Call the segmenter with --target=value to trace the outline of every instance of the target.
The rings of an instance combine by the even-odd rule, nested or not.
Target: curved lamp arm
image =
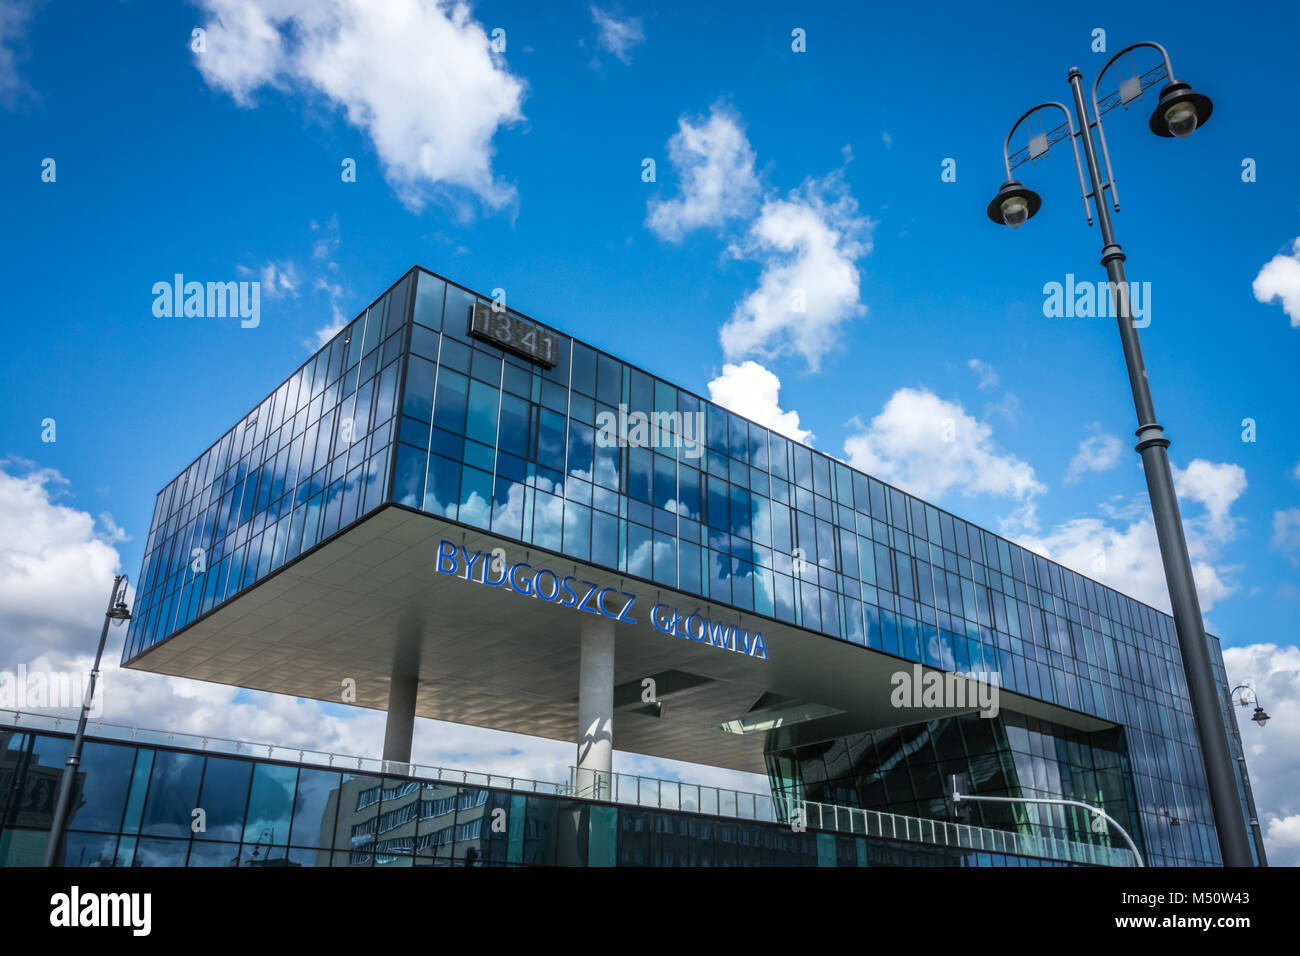
[[[1092,216],[1088,201],[1088,195],[1085,184],[1082,166],[1079,155],[1077,140],[1078,133],[1074,129],[1072,114],[1062,103],[1051,101],[1036,105],[1025,112],[1015,123],[1004,141],[1004,165],[1008,182],[1012,179],[1009,157],[1009,148],[1011,140],[1019,126],[1032,114],[1044,108],[1057,108],[1065,115],[1081,191],[1081,196],[1085,209],[1085,216],[1090,227],[1092,223]]]
[[[1097,95],[1100,81],[1110,67],[1123,55],[1137,48],[1148,47],[1159,51],[1163,59],[1164,67],[1169,83],[1175,82],[1171,61],[1166,49],[1159,43],[1152,41],[1141,41],[1125,48],[1115,54],[1105,65],[1095,79],[1092,87],[1091,100],[1092,111],[1098,131],[1108,184],[1110,189],[1114,209],[1117,213],[1120,208],[1110,159]],[[1084,121],[1093,122],[1086,117]]]
[[[1245,689],[1251,692],[1252,701],[1246,701],[1243,695],[1242,707],[1247,706],[1252,702],[1258,705],[1258,697],[1254,685],[1243,683],[1231,689],[1229,697],[1231,703],[1237,691]]]

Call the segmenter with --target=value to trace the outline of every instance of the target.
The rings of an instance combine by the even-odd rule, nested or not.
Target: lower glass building
[[[356,771],[92,736],[84,746],[61,865],[96,867],[390,867],[439,866],[1049,866],[1098,864],[1105,858],[1070,860],[1072,848],[1059,842],[1041,847],[1046,857],[982,848],[971,830],[945,845],[932,834],[892,837],[836,832],[814,825],[802,833],[778,822],[653,807],[600,803],[564,795]],[[44,857],[60,775],[70,749],[70,734],[15,727],[17,715],[0,712],[0,866],[40,866]],[[204,810],[201,825],[193,809]]]
[[[968,773],[976,795],[1069,797],[1102,807],[1125,827],[1152,865],[1218,865],[1221,857],[1172,617],[941,509],[420,267],[405,275],[187,466],[158,493],[123,660],[128,667],[370,707],[424,716],[564,740],[576,738],[584,627],[596,619],[612,628],[607,695],[618,749],[768,774],[779,813],[808,802],[944,820],[947,778]],[[892,678],[916,666],[926,673],[993,676],[1001,696],[997,717],[976,716],[970,707],[901,707],[891,703]],[[1109,847],[1123,844],[1071,811],[974,806],[975,823],[1009,833],[1042,834]],[[1216,638],[1208,639],[1239,771],[1244,766]],[[1256,817],[1245,778],[1238,779],[1244,817]],[[400,840],[444,839],[418,825]]]

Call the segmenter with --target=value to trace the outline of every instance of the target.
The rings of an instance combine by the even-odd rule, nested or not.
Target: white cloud
[[[382,163],[385,177],[404,203],[417,211],[431,198],[455,199],[464,190],[497,209],[515,199],[514,188],[497,180],[492,171],[493,138],[499,128],[520,120],[525,86],[490,49],[488,36],[463,2],[395,0],[199,0],[207,15],[207,51],[195,55],[196,65],[209,85],[227,92],[241,106],[251,106],[253,93],[263,87],[323,97],[344,112],[349,123],[367,133]]]
[[[114,546],[121,533],[109,518],[102,531],[90,514],[65,503],[69,484],[56,470],[33,467],[30,463],[0,459],[0,618],[6,623],[0,633],[4,646],[3,661],[25,660],[51,650],[63,652],[78,647],[82,623],[102,614],[114,575],[120,572],[120,558]]]
[[[979,389],[995,388],[999,383],[999,377],[993,366],[976,358],[971,358],[966,365],[979,376]]]
[[[1292,563],[1300,563],[1297,559],[1300,558],[1300,508],[1292,508],[1275,511],[1273,517],[1271,546],[1276,550],[1288,556]]]
[[[871,251],[870,234],[876,223],[861,214],[840,170],[807,181],[784,197],[765,198],[755,218],[750,219],[761,190],[754,168],[756,158],[734,111],[719,102],[705,119],[680,118],[678,131],[669,141],[669,159],[681,176],[680,196],[669,200],[650,199],[646,225],[663,239],[679,242],[689,230],[706,226],[721,231],[735,220],[747,220],[747,227],[728,245],[727,255],[760,263],[759,286],[738,302],[719,332],[725,358],[732,362],[751,357],[772,357],[788,352],[800,354],[814,371],[825,353],[835,348],[841,325],[867,311],[860,299],[860,277],[856,261]],[[851,150],[844,148],[845,162],[851,160]]]
[[[892,149],[893,141],[893,136],[888,132],[882,132],[882,142],[887,149]]]
[[[772,356],[791,351],[801,355],[812,369],[818,369],[821,357],[835,347],[841,324],[867,311],[860,299],[860,274],[855,262],[871,250],[869,236],[874,223],[858,213],[858,204],[849,192],[840,170],[819,179],[809,179],[786,198],[765,200],[759,216],[743,238],[729,249],[732,256],[759,261],[763,267],[758,286],[739,303],[719,333],[726,358],[733,360],[749,355]]]
[[[1068,467],[1065,481],[1072,484],[1078,482],[1086,472],[1105,472],[1117,465],[1120,459],[1123,446],[1117,437],[1106,434],[1098,434],[1082,440]]]
[[[970,416],[960,404],[942,399],[926,389],[904,388],[895,392],[878,415],[845,441],[845,454],[851,465],[925,499],[936,501],[954,488],[967,497],[984,494],[1016,500],[1016,510],[1002,519],[1004,529],[1032,531],[1036,526],[1035,499],[1047,489],[1035,478],[1033,468],[1013,455],[999,451],[993,441],[992,428]]]
[[[1045,535],[1019,537],[1018,543],[1168,613],[1170,608],[1166,578],[1148,501],[1143,495],[1103,518],[1075,518],[1058,525]],[[1186,470],[1174,469],[1175,484],[1183,505],[1184,529],[1200,604],[1204,613],[1237,590],[1229,579],[1236,569],[1217,564],[1225,544],[1234,537],[1237,521],[1229,511],[1247,485],[1244,469],[1232,463],[1217,464],[1197,459]],[[1200,515],[1187,506],[1193,502],[1204,506]]]
[[[1271,718],[1263,729],[1250,721],[1252,709],[1237,709],[1236,714],[1270,866],[1300,866],[1300,648],[1266,643],[1224,649],[1223,654],[1230,687],[1249,681],[1255,689],[1261,704]]]
[[[1294,240],[1292,255],[1279,254],[1263,266],[1252,284],[1252,291],[1258,301],[1267,304],[1276,299],[1280,300],[1284,311],[1290,318],[1292,328],[1300,328],[1300,236]]]
[[[1058,525],[1044,537],[1020,536],[1017,543],[1169,614],[1168,590],[1154,525],[1149,517],[1113,525],[1102,518],[1075,518]],[[1210,542],[1197,535],[1187,525],[1186,530],[1194,577],[1202,611],[1207,612],[1219,601],[1233,592],[1210,560],[1214,553]]]
[[[1204,505],[1212,536],[1217,539],[1228,540],[1233,536],[1236,522],[1229,514],[1230,508],[1246,489],[1247,483],[1245,469],[1238,465],[1229,463],[1212,463],[1203,459],[1195,459],[1184,469],[1173,468],[1175,491],[1181,500],[1192,500]]]
[[[809,444],[814,437],[811,431],[799,428],[799,415],[795,410],[783,411],[779,406],[780,380],[773,372],[752,360],[737,364],[725,364],[721,374],[708,383],[710,397],[713,402],[797,441]]]
[[[629,51],[644,41],[645,37],[641,19],[633,17],[620,18],[592,4],[590,11],[593,22],[598,31],[597,40],[599,46],[626,64],[631,62]]]
[[[25,36],[29,21],[35,8],[35,0],[0,0],[0,104],[9,105],[13,104],[25,87],[17,68],[18,46]]]
[[[292,261],[273,262],[269,261],[259,268],[250,270],[239,267],[240,274],[256,274],[260,282],[261,294],[271,299],[287,296],[296,297],[300,282],[296,267]]]
[[[341,242],[338,215],[334,215],[323,225],[312,220],[310,227],[312,232],[320,234],[313,244],[312,254],[314,259],[321,260],[330,259],[339,247]],[[337,269],[337,262],[329,261],[328,268]]]
[[[728,220],[747,215],[752,210],[760,187],[754,169],[755,157],[735,112],[719,102],[714,105],[708,117],[693,120],[684,116],[679,119],[678,130],[668,141],[669,160],[680,177],[680,196],[670,200],[651,199],[648,204],[647,226],[664,239],[677,242],[690,230],[702,227],[721,228]]]
[[[341,331],[347,323],[347,318],[340,309],[339,303],[343,295],[343,289],[340,284],[327,282],[324,278],[317,278],[314,285],[314,290],[324,292],[328,297],[331,310],[331,321],[326,325],[316,329],[310,338],[304,341],[304,345],[313,353],[318,351]]]

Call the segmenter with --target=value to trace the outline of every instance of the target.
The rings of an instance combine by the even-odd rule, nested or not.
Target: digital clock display
[[[559,355],[559,341],[555,335],[504,310],[495,311],[489,303],[477,300],[472,313],[470,333],[475,336],[489,341],[498,346],[549,368],[557,366]]]

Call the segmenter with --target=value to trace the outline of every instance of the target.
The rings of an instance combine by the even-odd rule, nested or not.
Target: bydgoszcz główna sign
[[[580,579],[573,575],[561,576],[547,568],[535,568],[524,562],[508,563],[490,552],[476,551],[472,555],[463,547],[443,539],[438,552],[437,571],[490,587],[499,588],[561,606],[631,624],[639,623],[631,614],[638,599],[635,594]],[[686,615],[667,604],[659,603],[651,609],[651,624],[660,632],[764,660],[768,659],[763,634],[706,618],[699,610]]]

